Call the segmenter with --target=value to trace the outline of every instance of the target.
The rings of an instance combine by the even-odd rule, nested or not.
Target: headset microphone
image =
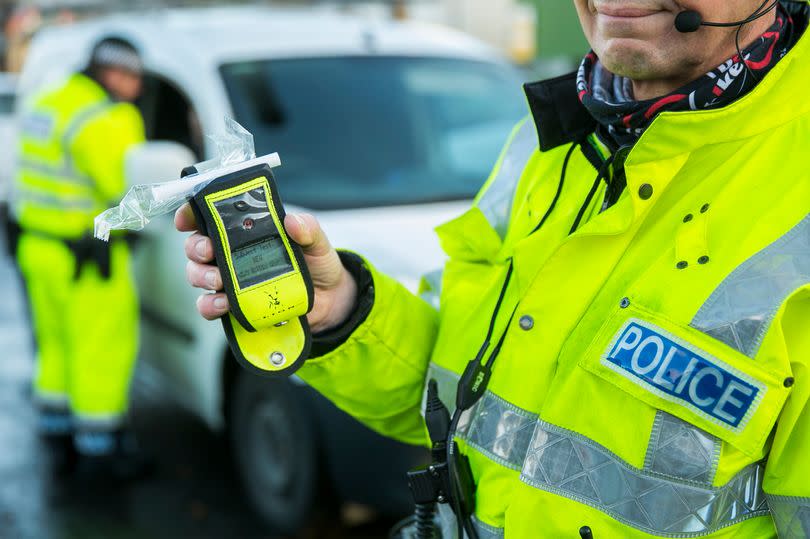
[[[762,17],[776,8],[778,4],[778,0],[773,2],[768,8],[763,10],[767,1],[766,0],[758,10],[748,18],[738,21],[726,23],[704,22],[702,16],[699,12],[692,10],[683,11],[676,16],[675,21],[675,27],[678,32],[683,33],[690,33],[698,31],[701,26],[716,27],[741,27]]]
[[[690,10],[688,11],[684,11],[678,14],[675,19],[675,27],[679,33],[689,33],[696,32],[701,26],[703,22],[701,14],[696,11]]]

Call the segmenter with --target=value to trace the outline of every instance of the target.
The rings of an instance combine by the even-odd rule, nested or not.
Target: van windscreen
[[[315,210],[420,203],[471,198],[484,183],[513,125],[527,113],[518,71],[506,64],[447,58],[373,57],[326,57],[243,62],[224,65],[220,69],[237,120],[254,135],[257,154],[279,151],[283,165],[277,172],[278,185],[286,201]]]

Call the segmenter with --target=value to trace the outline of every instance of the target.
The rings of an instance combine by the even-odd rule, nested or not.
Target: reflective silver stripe
[[[519,180],[531,157],[538,148],[537,134],[534,122],[527,118],[518,129],[511,141],[502,160],[496,176],[482,195],[477,204],[491,225],[503,239],[508,229],[514,196]]]
[[[658,474],[633,467],[602,446],[576,433],[539,421],[531,443],[521,475],[523,481],[537,488],[569,498],[597,509],[630,526],[655,535],[691,537],[712,532],[752,517],[768,515],[768,506],[761,488],[763,471],[762,465],[753,465],[744,469],[723,487],[712,488],[666,478]]]
[[[673,478],[684,479],[711,486],[719,461],[721,445],[720,440],[695,426],[665,412],[658,411],[655,418],[644,466],[645,470],[658,473]]]
[[[635,468],[602,446],[582,436],[539,420],[537,415],[522,409],[488,391],[477,404],[460,419],[457,435],[471,447],[504,467],[521,471],[521,480],[530,485],[589,505],[631,526],[651,533],[682,537],[696,537],[752,517],[768,515],[768,508],[761,487],[762,465],[749,466],[720,488],[711,485],[719,460],[720,440],[662,411],[657,417],[650,441],[644,469]],[[431,363],[428,376],[437,380],[440,397],[452,411],[459,375]]]
[[[83,186],[92,187],[93,183],[89,177],[79,174],[71,168],[67,168],[64,166],[51,165],[26,159],[20,159],[17,163],[18,167],[21,172],[29,171],[50,178],[72,184]]]
[[[20,123],[20,135],[43,141],[47,141],[51,138],[55,124],[55,120],[53,116],[40,111],[36,111],[25,115]]]
[[[85,198],[72,198],[41,192],[36,190],[23,187],[18,185],[13,193],[13,201],[15,209],[19,210],[22,205],[28,204],[40,207],[45,209],[60,210],[92,211],[96,206],[95,201]]]
[[[69,399],[67,393],[46,391],[35,389],[33,397],[34,401],[39,408],[54,410],[67,410],[69,407]]]
[[[460,416],[456,436],[502,466],[516,470],[520,470],[528,448],[537,419],[537,415],[520,408],[488,390],[475,405]],[[439,397],[452,413],[455,408],[456,391],[460,377],[455,373],[432,363],[428,371],[428,380],[435,379],[439,389]]]
[[[477,404],[463,415],[459,423],[458,435],[470,445],[493,460],[506,467],[519,471],[526,455],[536,425],[537,415],[519,408],[490,392],[486,392]]]
[[[805,539],[810,537],[810,498],[804,497],[792,497],[767,494],[767,498],[776,526],[779,538],[782,539]]]
[[[491,459],[506,467],[520,471],[538,415],[524,410],[487,390],[479,402],[461,416],[456,433],[457,438],[464,440],[471,446]],[[455,408],[455,393],[460,378],[457,374],[431,363],[428,373],[428,380],[432,378],[437,381],[440,398],[452,413]]]
[[[455,399],[457,390],[457,386],[460,380],[460,375],[431,362],[429,366],[427,375],[426,382],[432,379],[436,380],[438,388],[439,398],[452,414],[455,409]],[[422,410],[424,410],[425,400],[423,394]],[[426,394],[427,382],[425,385],[425,396]]]
[[[504,529],[492,526],[482,522],[473,515],[473,525],[476,530],[479,539],[499,539],[504,537]]]
[[[120,428],[123,424],[125,418],[123,414],[117,413],[115,414],[81,414],[75,416],[75,424],[78,429],[89,430],[98,432],[101,431],[113,431]]]
[[[66,155],[70,155],[69,146],[73,139],[84,126],[94,117],[111,108],[115,104],[111,101],[105,100],[89,106],[82,110],[71,119],[64,132],[61,139],[63,148]]]
[[[66,128],[62,136],[61,141],[65,163],[65,168],[69,170],[74,170],[78,174],[74,165],[70,145],[83,127],[94,117],[111,108],[114,104],[112,101],[106,100],[87,107],[77,114],[70,122]]]
[[[691,326],[723,342],[751,358],[755,357],[774,316],[787,297],[798,288],[810,282],[810,214],[789,232],[745,262],[723,281],[697,313]]]
[[[440,298],[442,282],[443,269],[439,269],[428,273],[423,276],[421,285],[422,291],[419,296],[431,305],[434,309],[439,310],[440,306]]]

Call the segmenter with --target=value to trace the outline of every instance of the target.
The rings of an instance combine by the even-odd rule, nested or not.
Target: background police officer
[[[441,285],[439,313],[359,257],[336,252],[311,215],[288,216],[285,227],[303,248],[316,289],[315,309],[309,315],[318,354],[298,372],[308,383],[370,427],[407,443],[425,443],[424,424],[419,412],[425,378],[437,379],[440,397],[454,411],[453,433],[476,481],[474,516],[460,519],[469,537],[572,537],[585,524],[599,537],[810,537],[810,383],[808,365],[810,354],[810,175],[803,157],[810,134],[810,102],[799,95],[810,81],[807,1],[718,0],[573,0],[592,49],[575,74],[526,86],[532,116],[516,127],[498,164],[470,211],[437,229],[447,259]],[[218,292],[222,288],[210,241],[194,233],[187,242],[188,278],[198,287]],[[229,310],[224,293],[201,296],[197,307],[205,318],[215,319]],[[194,218],[186,206],[175,216],[179,230],[195,230]],[[731,23],[714,29],[699,26],[701,21]]]
[[[41,411],[39,427],[44,438],[57,460],[57,469],[67,470],[74,462],[76,449],[83,465],[94,473],[130,476],[144,463],[135,457],[133,441],[124,428],[128,389],[136,355],[138,310],[127,245],[118,237],[109,246],[92,238],[94,216],[120,197],[125,189],[124,162],[128,150],[145,139],[141,115],[132,103],[141,95],[143,63],[132,43],[111,36],[95,45],[87,68],[29,102],[22,116],[13,209],[22,232],[18,248],[18,261],[27,285],[37,346],[37,367],[33,393]]]

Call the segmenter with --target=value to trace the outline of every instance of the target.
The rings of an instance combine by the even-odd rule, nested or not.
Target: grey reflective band
[[[476,204],[502,239],[506,236],[516,189],[524,170],[533,154],[538,148],[537,132],[534,122],[527,119],[522,123],[513,137],[502,159],[496,176]]]
[[[64,131],[61,140],[66,153],[69,154],[68,147],[83,126],[94,117],[111,108],[115,105],[111,100],[106,99],[97,103],[90,105],[83,109],[75,116],[70,121]]]
[[[490,391],[486,391],[483,396],[473,407],[462,414],[455,435],[489,458],[505,467],[518,471],[521,469],[537,420],[537,415],[522,409],[508,402]],[[428,380],[433,379],[437,381],[439,397],[452,413],[455,408],[455,395],[460,376],[431,362],[428,373]]]
[[[679,479],[684,479],[711,486],[720,458],[721,443],[719,439],[697,427],[663,411],[657,411],[645,460],[644,470]]]
[[[67,394],[62,392],[52,392],[35,389],[33,397],[34,401],[38,407],[43,408],[65,410],[69,410],[69,398]]]
[[[803,539],[810,537],[810,498],[804,497],[799,497],[779,496],[768,494],[767,499],[775,522],[778,535],[780,538]]]
[[[427,382],[432,379],[436,380],[438,389],[438,394],[441,401],[448,409],[451,414],[454,412],[457,387],[460,380],[460,375],[431,362],[429,366],[423,396],[422,408],[424,411],[425,398],[427,387]]]
[[[520,470],[527,452],[537,420],[537,415],[518,408],[491,392],[486,392],[476,405],[462,415],[457,434],[471,446],[503,466],[516,470]]]
[[[500,539],[504,537],[504,529],[492,526],[482,522],[473,515],[473,525],[476,530],[479,539]]]
[[[22,186],[17,185],[13,193],[13,200],[15,209],[19,210],[23,205],[28,205],[37,206],[42,209],[55,210],[93,211],[97,206],[93,200],[85,198],[69,198],[42,192]]]
[[[422,287],[425,289],[420,293],[420,297],[438,311],[440,306],[440,298],[443,273],[443,269],[439,269],[425,274],[422,278]]]
[[[114,103],[109,98],[89,106],[82,110],[75,116],[70,121],[62,135],[61,140],[62,149],[65,162],[65,169],[72,170],[76,170],[76,174],[79,174],[74,165],[71,152],[70,147],[74,140],[81,130],[91,119],[113,107]]]
[[[89,187],[93,186],[92,180],[87,176],[80,174],[71,167],[64,165],[52,165],[42,162],[25,159],[20,159],[17,163],[20,172],[29,172],[52,179],[56,179],[62,182]]]
[[[675,480],[633,467],[602,446],[576,433],[539,421],[532,440],[521,475],[523,481],[539,489],[575,500],[599,510],[628,525],[651,534],[682,537],[694,537],[712,532],[750,518],[769,514],[768,506],[761,488],[763,472],[762,465],[753,465],[744,469],[723,487],[712,488]]]
[[[74,416],[75,426],[80,429],[84,429],[99,432],[105,432],[114,431],[122,427],[125,419],[123,414],[79,414]]]
[[[777,311],[790,294],[803,285],[810,283],[810,214],[786,234],[742,264],[723,281],[700,309],[692,321],[691,326],[721,341],[749,357],[755,357]]]
[[[40,111],[36,111],[25,115],[20,122],[20,135],[32,138],[41,141],[46,141],[50,139],[53,134],[55,123],[55,118],[51,115]]]
[[[698,537],[749,518],[769,515],[769,509],[762,490],[763,467],[759,464],[745,468],[722,487],[713,487],[711,483],[719,461],[720,440],[668,414],[660,413],[654,425],[644,469],[635,468],[601,445],[578,434],[544,422],[531,412],[521,409],[488,390],[478,403],[462,416],[457,435],[471,447],[504,467],[520,471],[522,481],[537,488],[589,505],[632,527],[652,534],[676,537]],[[432,363],[427,377],[437,380],[440,398],[447,404],[452,404],[459,375]]]
[[[60,182],[89,187],[94,187],[94,182],[91,178],[77,170],[73,163],[70,147],[74,139],[89,120],[111,108],[115,104],[111,101],[106,99],[104,101],[88,106],[71,119],[61,137],[62,159],[60,164],[53,164],[37,160],[22,158],[16,162],[21,172],[28,172]],[[50,137],[53,127],[54,119],[44,114],[35,113],[28,116],[23,123],[25,133],[35,138],[44,139]],[[48,134],[46,138],[45,127],[46,122]]]

